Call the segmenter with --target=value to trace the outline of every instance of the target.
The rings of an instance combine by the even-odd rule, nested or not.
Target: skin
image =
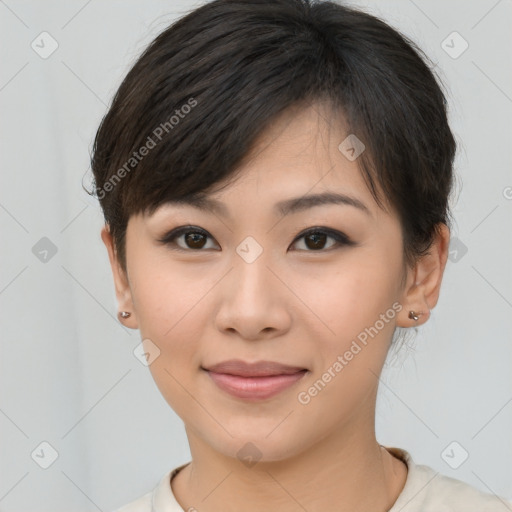
[[[142,339],[150,339],[161,351],[149,368],[162,395],[184,422],[193,461],[173,478],[171,488],[184,511],[191,507],[203,512],[278,510],[282,512],[335,510],[339,512],[386,511],[394,504],[406,481],[407,467],[376,442],[374,425],[378,382],[395,327],[411,327],[424,323],[437,302],[448,252],[449,230],[443,224],[429,252],[412,267],[404,266],[402,231],[396,212],[379,209],[365,184],[357,164],[344,157],[337,148],[347,135],[342,126],[327,123],[328,109],[319,106],[289,110],[267,131],[242,167],[239,177],[225,188],[210,194],[228,207],[231,219],[183,205],[164,205],[151,216],[136,215],[129,218],[126,240],[126,270],[121,268],[107,226],[101,235],[109,253],[120,311],[131,311],[131,318],[121,320],[128,327],[140,330]],[[230,396],[216,386],[202,367],[233,358],[251,361],[266,359],[309,369],[308,373],[291,387],[266,401],[252,402]],[[364,328],[372,326],[396,302],[403,307],[308,404],[301,404],[296,396],[319,380]],[[271,211],[276,201],[327,191],[344,193],[360,200],[370,212],[339,204],[317,206],[280,218]],[[209,234],[195,250],[181,235],[172,247],[157,241],[172,229],[188,224],[202,228]],[[317,246],[299,234],[309,227],[325,227],[345,233],[357,245],[345,246],[328,237]],[[248,264],[235,250],[247,236],[252,236],[264,250],[254,262]],[[236,454],[249,442],[256,446],[262,458],[250,468]],[[410,310],[422,313],[418,322],[407,318]]]

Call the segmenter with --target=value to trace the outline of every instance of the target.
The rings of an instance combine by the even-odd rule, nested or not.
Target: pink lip
[[[226,392],[236,397],[253,400],[262,400],[274,396],[292,385],[303,377],[309,371],[303,367],[291,366],[271,361],[262,361],[250,363],[238,359],[226,361],[204,368],[217,386]]]
[[[285,374],[268,376],[252,377],[247,377],[207,371],[209,375],[218,387],[230,394],[239,398],[257,400],[262,400],[274,396],[292,385],[304,376],[307,370],[303,370],[290,374]]]
[[[260,361],[252,363],[248,363],[239,359],[232,359],[202,368],[208,371],[246,377],[257,377],[290,374],[296,373],[305,369],[304,367],[286,365],[272,361]]]

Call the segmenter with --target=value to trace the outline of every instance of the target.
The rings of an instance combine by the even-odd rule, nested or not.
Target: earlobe
[[[126,273],[122,268],[116,253],[114,241],[107,225],[101,229],[101,237],[107,249],[112,272],[113,276],[116,295],[119,307],[118,318],[121,323],[126,326],[133,329],[137,329],[138,325],[134,309],[130,286]]]
[[[397,317],[397,327],[411,327],[423,324],[428,320],[431,311],[438,302],[442,280],[447,260],[450,235],[449,227],[441,222],[437,227],[433,242],[427,254],[419,258],[414,267],[410,271],[404,291],[402,303],[403,309]]]

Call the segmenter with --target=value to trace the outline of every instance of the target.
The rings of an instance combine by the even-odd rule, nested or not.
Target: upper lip
[[[260,361],[252,363],[249,363],[239,359],[231,359],[204,368],[205,370],[214,372],[234,375],[248,377],[267,376],[289,374],[296,373],[307,369],[300,367],[287,365],[272,361]]]

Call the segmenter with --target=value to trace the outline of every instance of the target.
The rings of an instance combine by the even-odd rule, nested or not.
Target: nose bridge
[[[267,259],[270,252],[269,250],[265,250],[263,246],[258,241],[254,236],[249,235],[244,238],[238,245],[235,250],[238,255],[245,263],[250,264],[261,258],[261,256],[265,254],[264,259]]]
[[[235,284],[237,284],[236,289],[251,300],[253,294],[260,295],[260,298],[264,298],[262,293],[272,285],[269,281],[270,270],[266,267],[271,265],[270,259],[271,251],[266,249],[252,236],[248,236],[236,247],[235,254],[233,259]]]
[[[232,258],[232,269],[227,280],[223,284],[221,296],[221,301],[216,319],[217,327],[224,330],[236,330],[244,339],[257,339],[263,331],[274,330],[282,332],[290,321],[282,294],[278,289],[281,284],[267,267],[272,267],[271,250],[267,250],[252,237],[247,237],[236,248]]]

